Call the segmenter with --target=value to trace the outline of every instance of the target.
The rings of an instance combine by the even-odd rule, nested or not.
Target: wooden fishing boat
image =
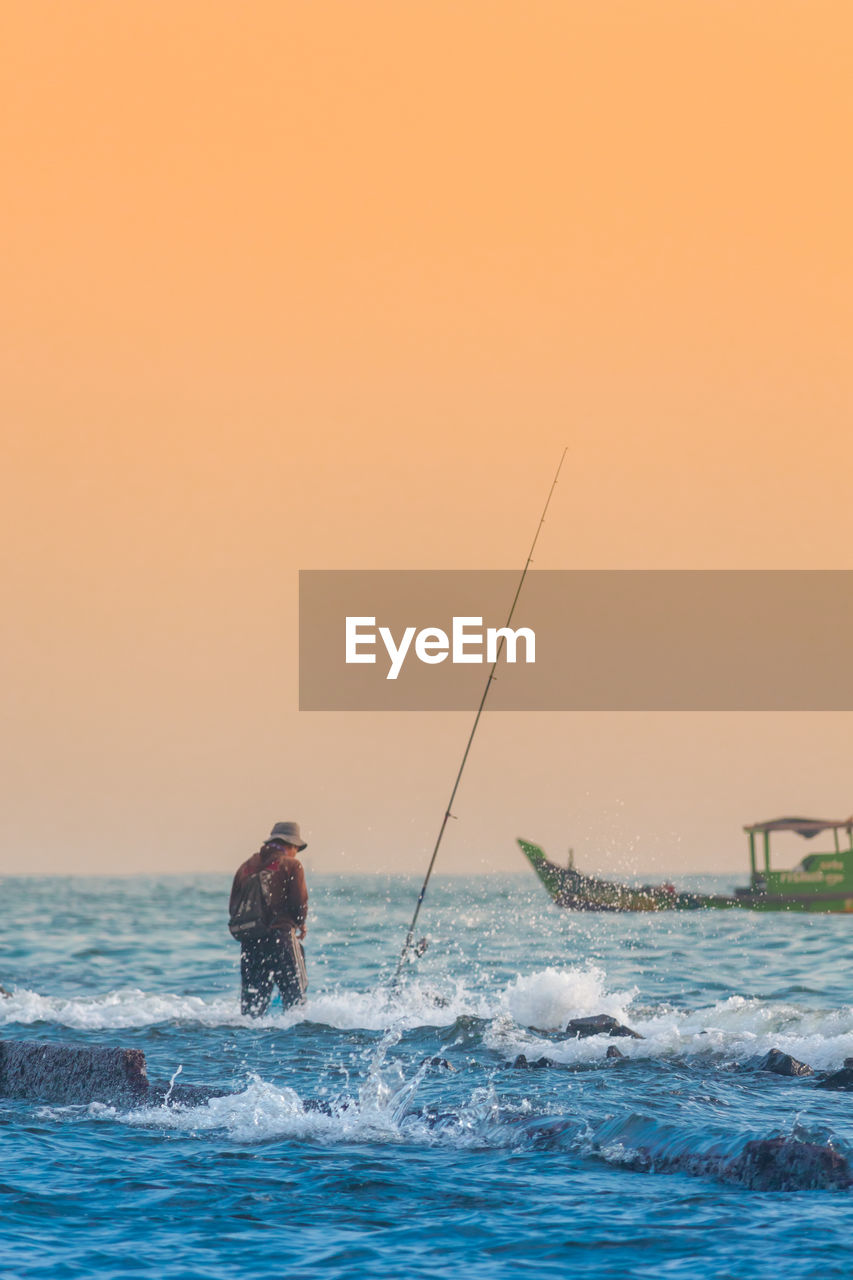
[[[853,913],[853,817],[840,821],[784,817],[743,828],[748,835],[751,877],[749,886],[736,889],[734,895],[717,895],[677,891],[672,884],[631,885],[586,875],[575,869],[572,857],[566,868],[550,861],[539,846],[519,838],[518,843],[557,906],[586,911],[645,911],[746,908],[751,910]],[[794,832],[807,840],[832,831],[834,846],[833,851],[808,854],[794,869],[777,871],[771,868],[770,835],[781,831]],[[761,840],[761,867],[757,863],[757,840]],[[841,847],[840,833],[846,833],[847,848]]]

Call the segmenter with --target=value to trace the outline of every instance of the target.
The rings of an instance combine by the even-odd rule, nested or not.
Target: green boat
[[[631,885],[587,876],[574,868],[572,854],[566,868],[550,861],[539,846],[521,838],[517,842],[557,906],[584,911],[643,911],[745,908],[766,911],[830,912],[837,913],[853,912],[853,817],[839,821],[789,817],[744,827],[748,836],[751,876],[749,885],[728,896],[677,891],[672,884]],[[770,835],[782,831],[793,832],[809,840],[825,832],[833,832],[833,851],[809,854],[791,870],[772,870],[770,854]],[[758,865],[758,839],[761,843],[761,866]],[[841,834],[846,832],[846,847],[841,847]]]

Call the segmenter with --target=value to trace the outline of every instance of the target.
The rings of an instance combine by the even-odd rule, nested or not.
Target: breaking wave
[[[573,1065],[601,1059],[603,1038],[567,1039],[562,1034],[568,1019],[603,1013],[631,1026],[643,1039],[619,1039],[618,1046],[625,1057],[642,1059],[702,1056],[735,1063],[775,1047],[820,1070],[832,1070],[853,1054],[853,1005],[834,1010],[817,1010],[736,995],[690,1010],[638,1005],[636,990],[609,990],[604,970],[593,966],[551,967],[514,979],[492,993],[470,990],[462,980],[439,987],[415,979],[395,991],[386,986],[368,992],[335,988],[312,995],[299,1009],[274,1011],[251,1025],[240,1013],[237,995],[208,997],[148,992],[133,987],[101,995],[47,996],[21,988],[0,1002],[0,1027],[53,1025],[80,1031],[128,1030],[166,1025],[235,1028],[288,1028],[308,1023],[338,1031],[413,1032],[424,1029],[460,1029],[505,1060],[545,1056],[558,1064]]]
[[[542,1111],[526,1100],[510,1104],[501,1101],[493,1084],[472,1089],[466,1099],[447,1111],[417,1106],[417,1093],[431,1066],[425,1062],[406,1080],[399,1063],[386,1064],[385,1053],[396,1038],[388,1035],[376,1050],[368,1075],[355,1093],[320,1103],[302,1098],[296,1090],[254,1077],[241,1092],[209,1099],[200,1105],[161,1105],[125,1111],[101,1104],[59,1110],[82,1111],[95,1121],[118,1121],[139,1128],[172,1131],[201,1138],[215,1133],[238,1145],[290,1141],[322,1144],[373,1143],[473,1149],[505,1149],[561,1151],[638,1172],[710,1178],[758,1191],[849,1190],[853,1182],[848,1145],[831,1132],[795,1122],[786,1132],[727,1131],[722,1125],[700,1132],[643,1114],[623,1113],[596,1122],[572,1112]]]

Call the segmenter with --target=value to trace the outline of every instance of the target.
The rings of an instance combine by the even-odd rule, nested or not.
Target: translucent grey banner
[[[853,710],[853,571],[530,571],[525,581],[512,623],[513,636],[505,636],[487,706],[494,710]],[[519,571],[301,571],[300,575],[300,710],[474,710],[479,703],[519,579]]]

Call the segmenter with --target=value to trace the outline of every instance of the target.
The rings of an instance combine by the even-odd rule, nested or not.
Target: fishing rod
[[[438,834],[423,884],[418,896],[413,916],[397,966],[392,985],[396,986],[412,945],[416,924],[446,827],[450,818],[455,816],[451,811],[479,722],[492,684],[505,641],[505,633],[500,635],[495,659],[488,676]],[[563,451],[531,545],[505,625],[509,629],[516,607],[548,509],[567,451],[567,446]],[[419,943],[416,949],[417,954],[422,954],[426,947]]]

